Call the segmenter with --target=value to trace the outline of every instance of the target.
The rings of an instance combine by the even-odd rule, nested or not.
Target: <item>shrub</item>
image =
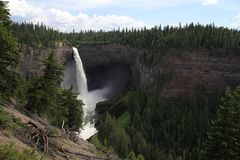
[[[8,113],[5,112],[1,106],[0,107],[0,130],[2,128],[3,129],[7,127],[7,125],[8,127],[11,122],[11,119]]]
[[[6,145],[1,145],[0,148],[0,160],[38,160],[37,156],[36,155],[34,150],[25,150],[21,152],[17,151],[14,146],[14,144],[8,144]]]

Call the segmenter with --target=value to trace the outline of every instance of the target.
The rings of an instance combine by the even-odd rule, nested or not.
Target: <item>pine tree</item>
[[[60,85],[61,81],[62,81],[63,69],[63,68],[56,60],[53,52],[52,51],[46,60],[45,60],[43,64],[44,64],[44,70],[43,70],[44,72],[43,77],[46,81],[48,83],[51,85],[56,85],[54,86]]]
[[[129,135],[125,132],[124,128],[120,128],[116,127],[118,128],[114,128],[112,132],[110,133],[109,138],[109,145],[111,145],[115,151],[119,154],[120,157],[126,157],[129,152],[130,140],[130,139]]]
[[[48,109],[48,103],[46,103],[50,100],[48,100],[49,96],[45,93],[43,88],[44,84],[44,80],[41,78],[37,78],[33,80],[27,94],[27,97],[28,101],[26,105],[25,104],[25,108],[29,111],[33,113],[37,113],[41,114],[46,113],[46,112]]]
[[[82,101],[77,99],[77,93],[74,92],[72,88],[66,90],[65,91],[64,89],[60,97],[60,105],[62,109],[59,109],[59,111],[62,110],[62,116],[63,114],[66,118],[66,121],[69,129],[73,130],[74,131],[78,131],[82,126],[82,120],[83,112],[82,107],[83,103]],[[65,113],[64,107],[67,111]]]
[[[77,99],[77,93],[73,93],[72,87],[68,90],[62,90],[60,87],[60,83],[62,80],[63,69],[61,65],[60,66],[56,60],[52,51],[44,63],[43,75],[33,80],[32,84],[28,92],[28,103],[24,106],[30,111],[42,115],[46,115],[51,123],[56,126],[60,127],[63,120],[65,121],[69,129],[76,131],[81,127],[82,123],[82,117],[83,113],[82,108],[83,102]]]
[[[61,89],[60,88],[60,83],[62,79],[63,70],[62,68],[54,58],[54,54],[51,52],[49,56],[45,62],[44,63],[44,71],[43,75],[34,80],[32,85],[28,93],[28,103],[26,104],[26,108],[31,111],[34,112],[42,114],[46,114],[50,117],[54,116],[54,110],[57,109],[58,104],[58,97],[60,93]]]
[[[99,127],[98,128],[99,132],[98,136],[99,138],[102,142],[107,138],[108,138],[110,134],[116,126],[116,122],[114,118],[110,117],[112,116],[107,113],[105,116],[105,119],[100,121]]]
[[[16,41],[12,36],[10,32],[10,24],[11,24],[9,11],[7,8],[7,3],[3,1],[0,1],[0,99],[5,99],[13,95],[18,83],[17,79],[17,75],[13,70],[16,66],[18,62],[19,58],[19,54]]]
[[[219,109],[217,113],[217,117],[216,119],[212,121],[208,134],[208,137],[205,144],[204,143],[203,154],[204,159],[209,160],[239,160],[240,158],[240,87],[238,87],[233,93],[229,88],[226,92],[225,96],[222,100],[222,105],[219,106]]]
[[[143,154],[141,154],[137,156],[135,154],[132,150],[131,152],[128,152],[130,153],[126,156],[128,157],[123,160],[144,160],[144,157],[141,155]]]

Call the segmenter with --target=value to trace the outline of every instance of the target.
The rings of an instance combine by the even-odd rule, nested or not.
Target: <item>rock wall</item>
[[[109,66],[109,67],[114,64],[120,64],[128,66],[133,64],[134,63],[136,58],[137,58],[138,52],[137,50],[117,44],[84,44],[86,45],[81,45],[78,49],[80,55],[83,62],[83,63],[85,70],[90,70],[96,67],[101,66]]]
[[[128,67],[130,72],[130,86],[138,90],[158,92],[160,96],[176,96],[180,94],[190,94],[192,89],[198,86],[204,86],[209,92],[213,91],[217,91],[221,92],[225,90],[226,86],[235,86],[240,84],[240,51],[236,50],[218,49],[205,49],[185,50],[173,49],[163,50],[156,54],[153,59],[154,63],[147,64],[145,61],[144,54],[149,55],[148,51],[141,51],[117,44],[85,44],[78,47],[79,52],[86,72],[90,72],[96,70],[96,68],[105,67],[112,67],[116,64],[120,64]],[[24,45],[21,46],[23,52],[19,69],[21,74],[28,76],[41,74],[42,68],[41,63],[47,56],[50,52],[50,48],[35,48]],[[67,59],[72,58],[72,48],[69,46],[58,46],[51,50],[56,53],[58,61],[63,64],[65,63]]]
[[[201,86],[208,90],[210,92],[221,92],[225,90],[227,86],[235,86],[240,84],[240,52],[235,50],[213,49],[184,50],[170,49],[172,50],[166,50],[159,54],[160,58],[156,64],[151,66],[147,65],[144,65],[144,63],[139,62],[137,67],[139,70],[138,81],[135,82],[140,90],[151,90],[158,91],[161,96],[176,96],[180,94],[191,94],[192,89]]]
[[[39,47],[34,47],[23,44],[19,46],[21,47],[20,48],[21,53],[20,62],[18,68],[18,72],[22,75],[30,78],[33,76],[38,76],[42,73],[42,69],[43,69],[42,63],[48,56],[50,52],[54,52],[58,61],[63,64],[66,60],[68,58],[72,56],[72,48],[69,46],[57,46],[53,48]]]

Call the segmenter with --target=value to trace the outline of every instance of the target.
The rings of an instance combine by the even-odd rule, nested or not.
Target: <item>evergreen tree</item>
[[[100,131],[98,137],[99,135],[99,139],[103,142],[106,139],[108,143],[107,137],[108,138],[110,134],[116,126],[116,122],[114,118],[110,117],[112,116],[107,113],[104,120],[101,120],[99,125],[98,130]]]
[[[82,120],[83,112],[82,107],[83,103],[82,101],[77,99],[77,93],[74,92],[72,88],[65,90],[62,91],[60,98],[60,105],[62,109],[58,109],[60,110],[57,112],[61,111],[63,116],[63,120],[65,116],[65,119],[67,123],[69,129],[76,131],[78,131],[81,126],[82,128]],[[68,111],[65,111],[66,110]]]
[[[233,93],[229,88],[226,92],[225,96],[222,100],[222,105],[219,106],[219,110],[218,110],[216,119],[212,121],[208,134],[208,137],[205,144],[203,151],[203,155],[204,159],[209,160],[236,160],[240,159],[240,87],[238,87]]]
[[[120,157],[126,157],[129,152],[130,138],[126,133],[124,129],[122,128],[114,128],[112,132],[110,133],[109,137],[109,141],[108,141],[110,146],[112,146],[114,150],[118,153]]]
[[[68,126],[70,130],[78,131],[82,124],[82,117],[83,113],[82,108],[83,102],[77,99],[77,93],[73,93],[72,87],[68,90],[62,90],[60,87],[60,83],[62,80],[63,68],[57,62],[54,57],[54,54],[51,52],[47,59],[44,62],[43,75],[39,77],[32,81],[32,85],[28,91],[28,102],[25,107],[30,111],[42,115],[46,115],[51,123],[56,126],[60,127],[63,120],[65,121]]]
[[[49,96],[44,92],[44,87],[45,81],[41,78],[34,78],[36,79],[32,80],[31,85],[27,93],[27,97],[28,101],[26,105],[25,104],[25,108],[29,111],[33,113],[37,113],[41,114],[46,113],[46,112],[48,109],[48,103],[46,103],[50,100],[48,100]]]
[[[42,114],[46,114],[50,117],[54,116],[54,110],[56,110],[58,106],[58,97],[60,93],[61,89],[60,88],[60,83],[62,79],[63,70],[62,68],[57,62],[54,58],[54,55],[52,51],[44,63],[44,72],[42,76],[33,81],[31,88],[29,90],[28,95],[28,103],[26,104],[26,108],[31,111],[34,112]]]
[[[43,77],[49,85],[53,85],[56,86],[60,85],[61,81],[62,81],[63,71],[63,66],[60,65],[56,60],[53,52],[52,51],[46,60],[45,60],[43,64],[44,64],[44,70],[43,70],[44,72]]]
[[[13,70],[16,66],[18,62],[19,58],[19,54],[16,41],[12,36],[10,32],[10,24],[11,24],[9,11],[7,8],[7,2],[1,1],[0,2],[0,99],[5,99],[13,95],[15,90],[17,87],[17,78],[18,76]]]
[[[135,154],[132,150],[131,152],[128,153],[130,154],[128,154],[126,159],[123,160],[144,160],[144,158],[141,154],[137,156]]]

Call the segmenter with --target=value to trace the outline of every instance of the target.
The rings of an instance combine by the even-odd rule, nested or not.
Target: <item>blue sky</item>
[[[224,26],[240,29],[240,0],[10,0],[9,7],[14,21],[30,21],[36,23],[40,23],[42,22],[61,31],[72,31],[74,27],[75,31],[84,30],[97,30],[101,29],[106,30],[111,30],[120,27],[127,27],[131,28],[133,27],[140,28],[144,26],[149,28],[155,25],[163,24],[164,25],[177,25],[180,23],[184,24],[192,22],[204,24],[214,23],[218,26]]]

